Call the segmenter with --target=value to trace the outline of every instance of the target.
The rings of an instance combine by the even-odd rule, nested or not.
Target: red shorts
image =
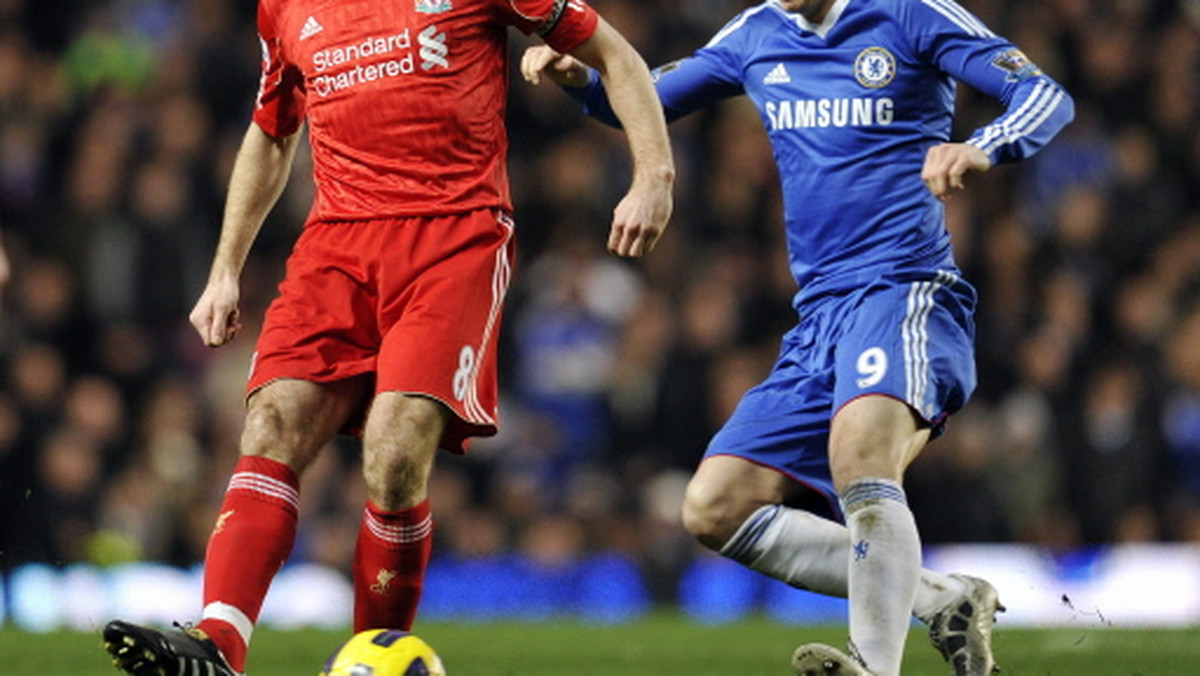
[[[376,393],[389,391],[419,394],[438,400],[455,413],[442,438],[441,447],[462,453],[468,437],[495,435],[497,422],[497,343],[503,303],[512,270],[515,246],[510,216],[491,209],[449,216],[310,223],[300,236],[288,260],[286,276],[279,286],[280,295],[268,306],[247,388],[247,396],[276,378],[328,382],[369,374],[374,378]],[[353,434],[361,430],[365,407],[343,431]]]

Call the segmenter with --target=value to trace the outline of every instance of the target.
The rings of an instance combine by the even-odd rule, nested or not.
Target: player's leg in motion
[[[918,423],[916,415],[906,404],[885,396],[866,396],[851,401],[840,409],[833,420],[830,442],[831,473],[840,495],[851,545],[848,580],[850,639],[854,649],[873,673],[883,676],[898,675],[921,574],[921,545],[917,528],[901,485],[904,470],[929,440],[929,427]]]
[[[270,383],[251,396],[241,443],[241,455],[229,483],[206,551],[202,619],[192,630],[160,632],[115,620],[105,628],[106,645],[118,666],[133,674],[165,674],[207,673],[209,667],[219,674],[242,672],[250,639],[269,585],[293,549],[296,534],[299,498],[299,477],[368,393],[365,380],[353,379],[324,385],[298,380],[278,380]]]
[[[802,510],[780,505],[792,481],[782,474],[734,456],[713,456],[704,461],[689,484],[684,506],[684,526],[706,546],[748,567],[798,588],[834,597],[846,598],[848,594],[848,563],[851,549],[849,532],[844,525]],[[923,569],[913,614],[927,621],[954,602],[962,599],[967,590],[960,577]]]
[[[742,564],[795,587],[839,598],[847,598],[851,541],[848,529],[840,523],[781,504],[797,485],[779,472],[734,456],[715,455],[703,461],[689,484],[683,510],[684,526],[705,545]],[[949,658],[958,657],[954,672],[960,676],[989,674],[994,665],[990,647],[990,626],[998,604],[994,588],[983,580],[922,569],[912,614],[929,624],[934,645]],[[965,629],[949,630],[949,620],[961,617],[963,610],[972,618]]]
[[[421,594],[425,571],[431,553],[433,527],[427,494],[428,483],[437,448],[450,413],[449,409],[431,398],[385,391],[377,396],[371,408],[364,433],[364,471],[368,500],[361,522],[353,566],[355,597],[354,627],[356,632],[372,628],[411,629]]]
[[[299,500],[299,478],[362,400],[366,383],[358,379],[325,385],[297,380],[277,380],[265,386],[251,397],[241,442],[241,456],[231,478],[206,554],[204,578],[204,612],[197,627],[212,637],[235,669],[241,672],[250,636],[270,583],[291,552],[295,542]]]

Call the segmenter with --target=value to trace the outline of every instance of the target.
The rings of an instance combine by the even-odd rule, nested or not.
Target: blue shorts
[[[824,516],[842,518],[830,472],[828,446],[831,422],[836,411],[855,398],[870,394],[884,395],[905,402],[931,425],[934,435],[940,433],[947,417],[965,404],[976,384],[974,357],[974,288],[957,276],[943,271],[882,280],[845,294],[828,296],[805,308],[801,322],[784,336],[780,356],[767,378],[745,394],[729,420],[713,438],[704,456],[733,455],[778,471],[822,495],[828,507]]]

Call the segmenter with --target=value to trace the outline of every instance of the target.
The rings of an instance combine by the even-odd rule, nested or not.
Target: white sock
[[[967,586],[963,581],[945,574],[922,568],[915,602],[911,613],[927,625],[935,614],[960,600],[967,593]]]
[[[848,581],[850,639],[869,669],[878,676],[895,676],[899,673],[921,572],[921,546],[914,518],[907,505],[904,491],[898,483],[883,479],[865,478],[852,481],[843,492],[841,497],[851,541]]]
[[[848,565],[850,554],[850,536],[846,526],[808,512],[779,505],[767,505],[756,510],[742,525],[719,553],[750,568],[795,587],[826,595],[842,598],[848,597]],[[961,581],[939,572],[922,568],[913,614],[924,621],[962,596],[967,589]]]
[[[826,595],[847,598],[847,564],[849,553],[849,535],[847,529],[840,524],[807,512],[778,505],[768,505],[760,508],[750,516],[721,550],[721,554],[757,571],[795,587]]]

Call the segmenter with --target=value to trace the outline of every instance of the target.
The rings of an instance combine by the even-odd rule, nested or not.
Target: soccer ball
[[[428,644],[417,636],[398,630],[374,629],[358,633],[331,655],[320,672],[318,676],[445,676],[446,672],[440,658]]]

